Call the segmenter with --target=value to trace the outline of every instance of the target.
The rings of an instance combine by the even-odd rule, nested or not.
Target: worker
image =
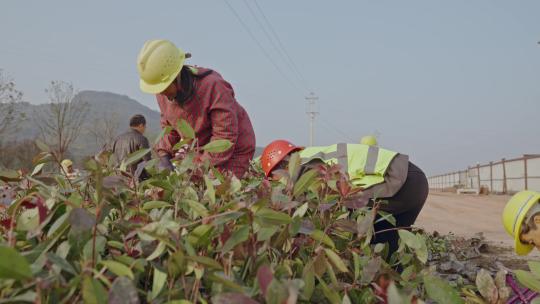
[[[428,181],[422,170],[412,163],[406,155],[373,146],[361,144],[348,144],[342,143],[321,147],[309,147],[305,148],[297,146],[285,140],[276,140],[268,145],[263,151],[261,158],[261,165],[266,176],[271,178],[274,170],[287,168],[291,153],[299,152],[302,168],[306,169],[322,163],[331,164],[340,164],[342,172],[347,174],[353,186],[363,188],[362,197],[372,203],[374,199],[385,200],[389,203],[380,205],[380,210],[385,211],[392,214],[396,220],[396,226],[385,220],[377,221],[374,225],[376,234],[373,243],[389,243],[389,256],[397,250],[399,238],[396,227],[408,228],[414,223],[426,200],[428,193]]]
[[[62,173],[69,179],[73,179],[79,176],[79,172],[73,168],[73,162],[69,159],[65,159],[61,161]]]
[[[141,114],[137,114],[130,118],[129,125],[129,130],[117,137],[114,142],[112,148],[113,153],[116,159],[117,163],[121,163],[125,159],[131,154],[139,150],[150,148],[149,141],[144,135],[146,128],[146,118]],[[130,165],[127,169],[131,174],[135,174],[138,164],[151,159],[151,153],[149,152],[138,161]],[[148,177],[146,172],[142,170],[137,177],[141,179],[145,179]]]
[[[185,65],[184,60],[192,56],[175,46],[172,42],[165,40],[152,40],[145,43],[138,56],[137,65],[140,78],[140,88],[144,92],[156,95],[157,101],[161,114],[161,127],[171,126],[176,129],[178,121],[182,119],[189,123],[194,130],[198,145],[202,146],[214,140],[223,139],[230,141],[233,145],[229,150],[221,153],[202,153],[200,159],[207,159],[219,169],[233,172],[237,177],[241,177],[247,170],[255,151],[255,134],[249,117],[246,111],[236,100],[232,86],[217,72],[206,68]],[[177,151],[173,151],[173,146],[183,138],[179,131],[175,130],[160,140],[155,149],[160,158],[159,167],[163,169],[173,170],[171,160]]]
[[[525,190],[517,193],[508,201],[503,211],[502,218],[504,227],[507,232],[514,240],[514,246],[515,252],[519,255],[528,255],[535,247],[540,250],[540,193],[538,192]]]

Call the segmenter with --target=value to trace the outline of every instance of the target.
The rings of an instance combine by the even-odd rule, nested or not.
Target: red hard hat
[[[261,156],[261,162],[264,173],[268,177],[271,172],[286,156],[292,152],[298,151],[303,149],[303,147],[296,146],[290,142],[285,140],[275,140],[265,147]]]

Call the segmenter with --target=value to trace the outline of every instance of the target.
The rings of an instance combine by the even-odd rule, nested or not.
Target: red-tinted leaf
[[[40,197],[38,197],[36,203],[37,207],[38,207],[39,221],[40,225],[46,218],[48,213],[48,209],[45,204],[44,200]]]
[[[374,257],[376,258],[372,258],[362,270],[361,281],[362,284],[367,285],[372,282],[375,278],[376,275],[379,271],[381,267],[381,258],[379,257]]]
[[[353,197],[346,200],[343,203],[344,206],[350,209],[357,209],[365,207],[368,203],[369,202],[369,198],[367,196],[359,195],[360,196]]]
[[[344,197],[348,196],[349,192],[350,194],[351,187],[349,181],[343,176],[341,176],[340,180],[337,181],[337,185],[341,196]]]
[[[354,233],[357,233],[357,224],[355,221],[343,219],[339,219],[341,220],[338,220],[334,226],[334,227],[343,231]]]
[[[328,210],[337,203],[323,203],[318,205],[320,206],[318,207],[319,211],[324,212]]]
[[[12,219],[10,218],[6,218],[8,219],[4,219],[0,221],[0,225],[4,227],[6,229],[10,229],[12,223]]]
[[[258,269],[257,273],[257,277],[263,296],[266,296],[266,294],[268,287],[273,279],[273,276],[272,271],[268,265],[263,265]]]

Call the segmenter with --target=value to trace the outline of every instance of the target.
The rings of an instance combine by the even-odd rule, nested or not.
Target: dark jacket
[[[119,164],[130,154],[144,148],[150,148],[149,143],[147,138],[136,130],[131,128],[128,131],[118,136],[113,143],[112,150],[116,159],[117,163]],[[149,151],[140,161],[129,166],[128,170],[133,174],[136,170],[138,164],[143,161],[147,161],[151,159],[151,155]]]

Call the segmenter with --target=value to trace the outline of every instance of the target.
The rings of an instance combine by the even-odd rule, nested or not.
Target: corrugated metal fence
[[[523,190],[531,190],[540,191],[540,154],[524,155],[522,157],[508,160],[504,159],[486,164],[479,164],[475,166],[469,167],[465,170],[430,177],[428,178],[430,189],[434,189],[443,190],[449,188],[468,188],[475,189],[486,188],[492,193],[511,194]]]

